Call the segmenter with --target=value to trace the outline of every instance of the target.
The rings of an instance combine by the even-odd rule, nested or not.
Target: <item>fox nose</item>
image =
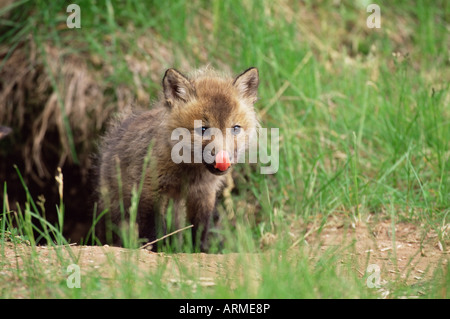
[[[230,155],[227,151],[223,150],[219,151],[221,152],[218,152],[215,158],[215,166],[213,166],[221,171],[226,171],[231,165],[230,159]]]

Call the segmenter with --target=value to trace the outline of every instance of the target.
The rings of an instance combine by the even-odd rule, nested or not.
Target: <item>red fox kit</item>
[[[168,201],[172,198],[175,217],[185,208],[187,219],[192,225],[193,244],[203,250],[207,249],[206,237],[211,216],[215,208],[216,196],[224,183],[226,174],[230,172],[232,166],[248,146],[249,132],[255,132],[259,126],[254,108],[259,81],[258,69],[251,68],[234,78],[221,75],[210,69],[200,70],[187,77],[174,69],[167,69],[163,79],[163,93],[150,111],[135,111],[124,114],[109,128],[100,146],[98,173],[99,202],[100,210],[109,209],[110,219],[114,224],[119,225],[122,217],[121,211],[127,211],[131,204],[132,188],[138,186],[143,175],[143,164],[150,144],[152,148],[148,167],[143,181],[136,219],[140,238],[145,238],[149,241],[155,240],[159,234],[166,233],[164,216]],[[121,183],[117,182],[119,171]]]

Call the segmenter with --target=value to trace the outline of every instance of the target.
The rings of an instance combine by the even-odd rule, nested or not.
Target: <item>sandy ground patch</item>
[[[361,277],[367,275],[366,270],[369,265],[376,265],[379,269],[383,284],[391,280],[402,280],[409,285],[424,279],[430,278],[437,266],[448,263],[450,257],[448,236],[445,243],[433,230],[425,233],[422,227],[409,223],[398,223],[393,225],[388,221],[345,226],[340,219],[330,219],[320,231],[313,231],[302,241],[296,241],[287,253],[291,258],[298,258],[299,245],[303,245],[309,255],[312,262],[323,253],[335,250],[342,258],[341,263],[351,263],[351,268]],[[164,264],[163,280],[170,284],[176,285],[182,282],[191,282],[195,285],[212,286],[219,280],[232,287],[243,280],[254,282],[256,288],[261,279],[260,266],[271,252],[270,247],[264,253],[240,254],[236,253],[222,254],[206,254],[202,253],[192,254],[181,253],[175,254],[155,253],[144,249],[138,250],[131,250],[118,247],[102,246],[80,246],[72,245],[70,250],[84,274],[94,272],[105,278],[115,278],[116,272],[121,270],[116,265],[121,261],[131,260],[141,270],[157,270]],[[33,262],[26,262],[31,254],[31,248],[26,245],[15,245],[8,243],[4,246],[5,256],[2,261],[1,275],[13,274],[12,278],[17,278],[20,267],[33,267]],[[58,267],[58,254],[67,256],[69,250],[37,246],[35,251],[41,264],[35,267],[45,265]],[[246,265],[244,270],[242,265]]]

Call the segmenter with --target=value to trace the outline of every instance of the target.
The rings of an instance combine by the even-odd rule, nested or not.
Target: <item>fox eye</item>
[[[195,128],[195,132],[198,134],[203,136],[207,130],[208,128],[209,127],[203,126],[201,127]]]
[[[241,131],[241,127],[239,125],[235,125],[232,129],[232,134],[234,135],[238,135]]]

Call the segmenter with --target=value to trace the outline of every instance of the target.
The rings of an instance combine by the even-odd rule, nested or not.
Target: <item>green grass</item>
[[[161,84],[139,73],[137,83],[126,57],[159,65],[161,73],[167,67],[200,66],[209,63],[218,68],[228,65],[235,74],[251,66],[258,67],[261,79],[260,98],[256,106],[262,117],[262,127],[280,127],[280,164],[278,172],[272,176],[262,175],[252,168],[242,166],[237,169],[237,191],[232,195],[237,222],[221,231],[224,238],[233,238],[233,243],[222,251],[260,252],[259,242],[265,234],[276,234],[278,239],[272,254],[281,254],[281,258],[267,258],[258,271],[263,281],[256,287],[244,281],[231,291],[225,281],[211,288],[192,289],[192,285],[182,283],[174,288],[163,281],[164,264],[155,272],[135,272],[133,255],[128,262],[110,262],[118,271],[113,280],[106,280],[94,272],[83,276],[83,289],[67,289],[63,272],[56,280],[47,274],[34,252],[11,275],[0,277],[0,296],[7,298],[22,294],[28,297],[53,297],[76,298],[105,297],[334,298],[360,298],[379,297],[378,293],[366,287],[365,280],[358,277],[349,260],[343,272],[337,261],[345,257],[348,247],[322,255],[310,263],[302,245],[298,249],[299,258],[294,261],[284,252],[292,243],[288,235],[293,221],[311,222],[341,213],[350,222],[365,221],[370,214],[382,219],[392,217],[421,225],[424,231],[434,230],[444,244],[448,239],[448,221],[450,209],[450,101],[449,34],[450,4],[446,1],[395,1],[380,1],[382,23],[381,30],[369,29],[364,25],[368,15],[362,2],[343,1],[338,7],[334,1],[306,1],[300,4],[294,1],[80,1],[82,29],[65,29],[66,6],[57,1],[17,2],[9,17],[2,18],[0,42],[14,49],[31,33],[39,48],[49,43],[71,54],[84,56],[91,69],[113,66],[103,79],[110,99],[119,99],[113,88],[124,85],[136,91],[141,87],[154,98]],[[62,236],[64,202],[56,203],[60,218],[57,226],[46,222],[43,208],[28,195],[22,210],[12,211],[4,199],[1,220],[1,251],[8,242],[16,246],[35,243],[33,229],[52,246],[68,243]],[[423,282],[419,288],[402,284],[401,280],[389,284],[390,297],[416,295],[417,290],[426,291],[424,298],[443,297],[450,286],[449,262],[438,267],[430,281]],[[57,85],[62,79],[55,77],[51,83],[58,95],[73,160],[77,159],[69,123]],[[54,262],[60,270],[77,261],[77,255],[58,253]],[[247,202],[258,204],[256,215],[249,214],[241,205]],[[154,45],[155,52],[147,52],[145,44]],[[102,61],[100,66],[90,60],[91,55]],[[129,234],[130,247],[136,246],[135,239]],[[20,289],[25,286],[31,288],[28,293]]]

